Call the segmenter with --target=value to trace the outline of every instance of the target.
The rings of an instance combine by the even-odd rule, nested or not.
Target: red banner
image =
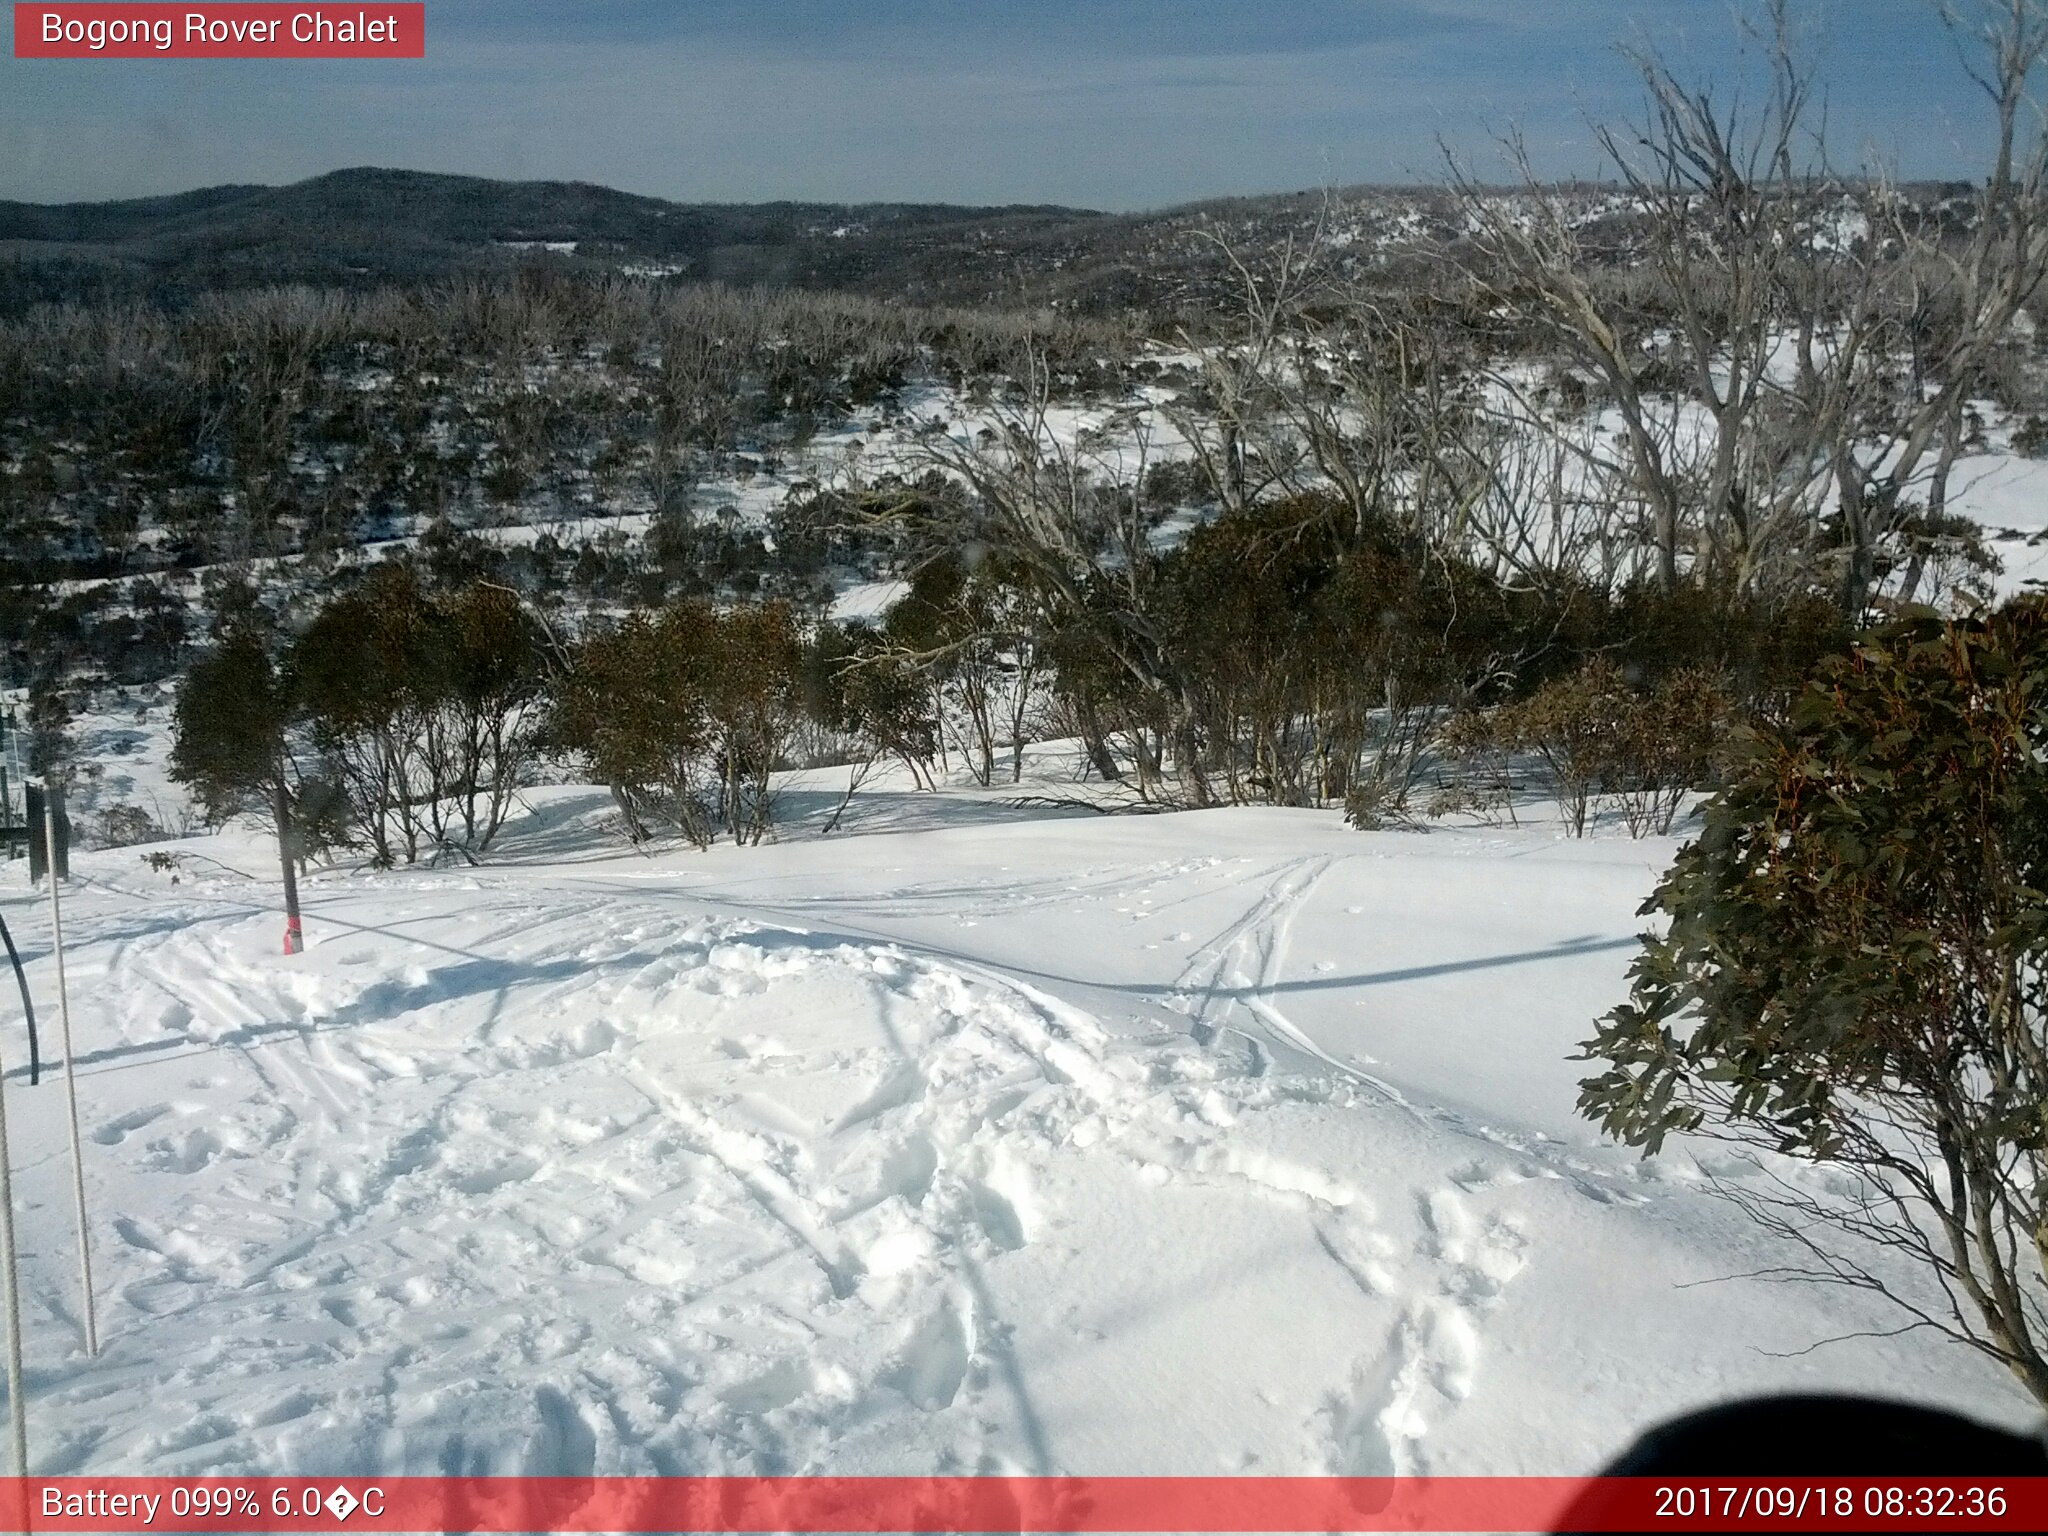
[[[2048,1529],[2048,1478],[1263,1478],[1255,1477],[381,1478],[215,1479],[62,1477],[0,1480],[0,1530],[49,1532],[641,1532],[1056,1533],[1482,1531],[2037,1531]]]
[[[14,8],[14,51],[17,58],[110,59],[329,58],[423,58],[425,50],[424,3],[363,4],[204,3],[200,4],[120,3],[17,3]]]

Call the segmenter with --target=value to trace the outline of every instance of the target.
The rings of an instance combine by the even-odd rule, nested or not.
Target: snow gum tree
[[[193,663],[176,697],[170,776],[190,789],[209,818],[216,820],[259,807],[270,813],[278,840],[287,916],[285,953],[297,953],[302,943],[295,865],[306,853],[294,816],[301,791],[291,770],[287,736],[293,713],[290,695],[259,635],[246,625],[229,631],[212,653]]]
[[[896,661],[888,653],[889,641],[871,625],[858,620],[846,625],[824,623],[805,654],[802,680],[806,711],[828,732],[850,745],[855,753],[846,794],[824,830],[835,831],[851,799],[883,756],[897,758],[920,789],[936,789],[932,768],[940,728],[929,688],[917,671]]]
[[[1785,723],[1751,733],[1704,823],[1642,911],[1669,922],[1635,963],[1631,999],[1605,1018],[1586,1049],[1606,1067],[1582,1084],[1581,1110],[1625,1142],[1654,1153],[1673,1132],[1715,1138],[1746,1148],[1756,1173],[1723,1188],[1804,1255],[1773,1275],[1866,1288],[1905,1309],[1904,1329],[1933,1328],[1996,1359],[2048,1404],[2048,1280],[2048,689],[2048,602],[2028,598],[1986,618],[1960,622],[1915,616],[1823,664]],[[1934,1284],[1915,1292],[1879,1276],[1865,1260],[1884,1250],[1911,1254]],[[1814,1182],[1786,1158],[1834,1171],[1834,1182]]]
[[[950,554],[926,562],[913,574],[907,594],[888,612],[881,631],[904,655],[922,655],[932,681],[940,724],[957,734],[963,757],[976,782],[985,786],[994,781],[997,742],[1007,736],[1012,745],[1012,781],[1021,777],[1021,747],[1040,663],[1032,632],[1035,611],[1030,591],[999,558],[989,557],[970,564]]]
[[[774,602],[712,611],[704,631],[706,650],[703,664],[709,715],[715,732],[720,814],[730,835],[740,844],[761,843],[767,836],[775,819],[771,774],[782,765],[802,712],[803,644],[795,616],[786,603]]]
[[[699,847],[708,846],[721,825],[739,843],[759,843],[771,830],[775,808],[770,775],[784,763],[804,706],[805,643],[792,610],[780,602],[722,610],[692,598],[648,614],[631,614],[616,629],[586,638],[554,690],[551,735],[555,745],[580,755],[599,779],[610,786],[634,842],[648,838],[654,825],[666,823]]]
[[[363,585],[324,608],[292,648],[289,665],[314,741],[344,788],[355,834],[381,866],[446,852],[474,863],[499,833],[529,772],[543,714],[543,631],[512,591],[479,581],[453,594],[429,594],[409,568],[395,564],[378,567]]]
[[[543,712],[544,636],[540,626],[508,589],[478,583],[436,602],[440,642],[433,682],[437,706],[428,720],[425,755],[434,783],[449,791],[430,807],[436,839],[456,847],[472,859],[486,850],[501,829],[531,766]]]
[[[434,796],[425,781],[425,738],[433,691],[429,679],[439,660],[431,605],[410,571],[395,565],[378,568],[364,586],[325,607],[294,646],[291,663],[295,686],[310,715],[314,739],[347,791],[352,820],[379,867],[390,867],[402,852],[407,863],[417,860],[426,830],[424,809]]]
[[[1828,147],[1826,97],[1803,51],[1804,7],[1791,0],[1756,0],[1749,24],[1760,68],[1744,92],[1685,81],[1655,54],[1635,53],[1647,104],[1638,123],[1593,128],[1628,218],[1592,219],[1534,171],[1519,139],[1505,145],[1521,187],[1508,199],[1455,163],[1449,173],[1471,236],[1446,256],[1487,312],[1538,337],[1599,391],[1602,427],[1537,408],[1511,370],[1493,369],[1492,386],[1513,403],[1503,417],[1554,433],[1581,475],[1643,528],[1641,571],[1670,593],[1690,569],[1732,579],[1743,593],[1828,584],[1846,621],[1863,621],[1896,562],[1907,567],[1906,600],[1927,576],[1929,547],[1970,558],[1964,528],[1945,517],[1950,477],[1966,436],[1966,414],[2048,285],[2048,136],[2038,132],[2048,51],[2048,5],[2041,0],[1934,0],[1967,74],[1995,112],[1994,151],[1961,219],[1906,198],[1877,165],[1837,166]]]
[[[632,614],[613,631],[588,638],[577,649],[573,667],[555,689],[550,735],[555,745],[582,756],[597,779],[609,786],[635,843],[650,837],[652,825],[667,823],[699,847],[708,845],[714,832],[705,764],[713,742],[702,639],[709,612],[699,603],[678,603],[653,614]]]

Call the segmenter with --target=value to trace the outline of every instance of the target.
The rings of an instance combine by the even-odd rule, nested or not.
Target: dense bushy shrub
[[[172,835],[144,808],[129,803],[104,807],[92,820],[91,835],[97,846],[104,848],[122,848],[166,840]]]
[[[1979,621],[1916,618],[1880,632],[1822,667],[1787,719],[1746,737],[1697,839],[1684,849],[1643,911],[1669,920],[1635,963],[1631,1000],[1604,1019],[1587,1050],[1606,1067],[1584,1084],[1580,1108],[1612,1134],[1652,1152],[1673,1132],[1690,1132],[1849,1171],[1860,1182],[1853,1198],[1825,1199],[1788,1180],[1760,1180],[1739,1197],[1817,1259],[1809,1277],[1836,1279],[1892,1297],[1916,1326],[1934,1326],[1997,1360],[2048,1403],[2048,1287],[2042,1242],[2048,1226],[2048,773],[2048,607],[2032,599]],[[1902,1292],[1866,1267],[1864,1242],[1907,1250],[1938,1282],[1928,1295]]]
[[[169,774],[192,794],[209,820],[217,822],[237,813],[267,808],[275,788],[286,779],[287,735],[294,710],[261,635],[247,625],[234,628],[189,668],[177,695]]]
[[[1430,733],[1447,708],[1484,679],[1505,639],[1506,605],[1498,587],[1452,559],[1422,558],[1393,528],[1357,524],[1337,503],[1301,497],[1227,515],[1197,529],[1161,571],[1160,641],[1180,672],[1199,770],[1231,799],[1303,805],[1350,797],[1355,789],[1385,813],[1398,812],[1424,760]]]
[[[672,828],[700,847],[710,844],[713,829],[709,775],[712,739],[707,701],[706,654],[700,632],[707,613],[695,604],[677,604],[651,615],[633,614],[610,633],[592,637],[577,648],[574,664],[555,692],[550,737],[555,744],[582,756],[593,776],[610,788],[635,842],[645,840],[657,825]]]
[[[393,564],[377,568],[363,586],[326,606],[289,651],[289,688],[324,763],[344,788],[355,833],[381,865],[416,861],[423,852],[452,852],[473,859],[489,848],[510,812],[536,749],[544,671],[541,632],[511,592],[480,584],[446,596],[427,593],[409,567]]]
[[[881,636],[896,653],[919,658],[915,670],[930,681],[934,719],[944,738],[955,741],[974,781],[985,786],[994,781],[998,743],[1011,743],[1011,780],[1020,779],[1022,746],[1042,689],[1045,650],[1038,636],[1040,617],[1024,573],[995,557],[971,563],[950,555],[927,561],[914,573],[906,592],[881,621]]]
[[[760,842],[772,829],[775,809],[770,775],[785,763],[787,747],[803,714],[803,645],[794,614],[782,603],[719,609],[699,600],[685,600],[650,614],[632,614],[614,630],[585,639],[555,691],[551,737],[559,746],[583,757],[593,774],[610,787],[636,842],[663,825],[706,847],[721,828],[739,842]]]
[[[1637,837],[1669,832],[1688,793],[1703,786],[1712,774],[1716,750],[1734,715],[1734,704],[1719,677],[1691,666],[1673,671],[1652,687],[1634,687],[1618,664],[1601,656],[1582,664],[1576,671],[1548,681],[1523,698],[1464,717],[1440,744],[1475,769],[1480,784],[1497,785],[1518,755],[1536,763],[1572,835],[1585,836],[1596,796],[1616,796],[1626,827]]]
[[[867,758],[894,757],[921,787],[933,788],[932,762],[938,751],[939,727],[931,688],[917,669],[899,659],[885,637],[865,623],[823,625],[806,654],[805,693],[807,710],[828,730],[854,743]]]

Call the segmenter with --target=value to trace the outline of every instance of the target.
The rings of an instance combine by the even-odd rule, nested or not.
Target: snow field
[[[1321,813],[1242,811],[1136,818],[1031,818],[929,797],[931,824],[905,831],[644,858],[590,835],[590,791],[552,790],[481,871],[318,875],[307,883],[308,953],[283,961],[270,886],[214,872],[168,884],[127,853],[85,854],[67,915],[105,1350],[90,1362],[79,1347],[59,1091],[27,1088],[9,1035],[9,1105],[22,1203],[34,1466],[43,1473],[1568,1472],[1589,1469],[1652,1418],[1737,1391],[1820,1386],[1887,1391],[2024,1423],[2019,1393],[1969,1357],[1916,1337],[1815,1343],[1891,1323],[1854,1296],[1736,1280],[1775,1255],[1708,1187],[1752,1172],[1701,1147],[1640,1163],[1573,1118],[1571,1049],[1623,988],[1638,903],[1671,844],[1560,843],[1546,830],[1362,837]],[[46,938],[15,865],[0,898],[46,994]],[[260,840],[190,843],[240,870],[264,869]]]

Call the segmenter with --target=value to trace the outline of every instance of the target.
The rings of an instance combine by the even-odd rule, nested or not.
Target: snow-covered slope
[[[315,876],[306,887],[309,952],[281,958],[274,887],[195,863],[176,885],[128,853],[85,854],[67,912],[104,1353],[86,1360],[79,1339],[60,1086],[27,1087],[11,998],[2,1012],[25,1255],[33,1465],[40,1471],[1571,1472],[1590,1468],[1654,1416],[1748,1389],[1828,1385],[1887,1391],[2023,1423],[2024,1399],[1985,1364],[1918,1336],[1817,1341],[1896,1326],[1853,1295],[1735,1278],[1776,1256],[1707,1183],[1745,1170],[1682,1149],[1643,1164],[1574,1118],[1575,1044],[1622,994],[1639,904],[1672,843],[1558,842],[1548,829],[1358,835],[1321,812],[1247,811],[1117,818],[1037,813],[944,795],[878,801],[901,830],[646,858],[603,836],[601,795],[552,790],[482,870]],[[46,920],[16,865],[0,866],[0,899],[54,1025]],[[253,875],[270,868],[261,842],[227,837],[188,844]]]
[[[1951,481],[1950,508],[1986,528],[1986,540],[1999,557],[2003,568],[1994,586],[2001,596],[2018,593],[2048,578],[2048,464],[2007,452],[1964,456],[1957,461]]]

